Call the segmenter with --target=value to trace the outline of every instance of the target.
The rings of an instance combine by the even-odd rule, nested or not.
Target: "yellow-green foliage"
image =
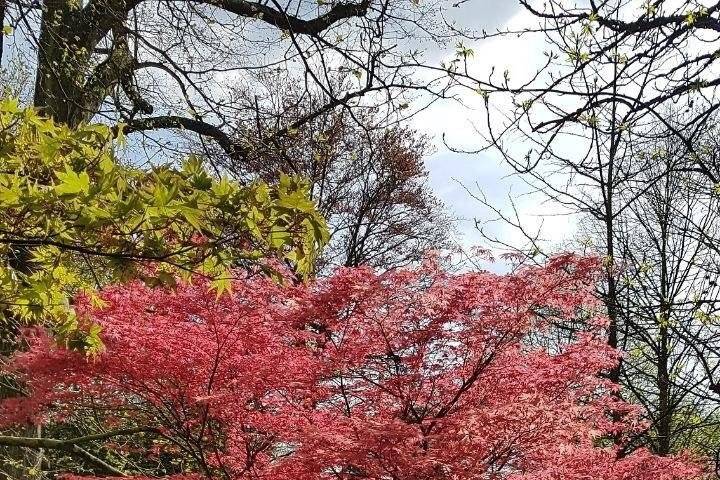
[[[66,340],[82,330],[85,348],[99,348],[98,329],[75,318],[69,300],[79,289],[90,290],[104,283],[139,277],[152,284],[170,284],[177,274],[188,275],[194,272],[212,276],[220,293],[227,287],[227,269],[240,265],[257,264],[268,255],[290,262],[301,275],[311,274],[316,253],[327,240],[327,227],[309,197],[308,184],[300,178],[284,176],[273,186],[260,182],[244,185],[210,176],[198,159],[190,158],[178,169],[166,165],[145,170],[121,165],[114,155],[112,130],[105,125],[89,125],[74,129],[52,123],[31,109],[22,109],[15,100],[0,101],[0,315],[6,329],[9,321],[44,322]]]

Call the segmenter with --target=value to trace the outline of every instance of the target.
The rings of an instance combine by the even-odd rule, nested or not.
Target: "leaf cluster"
[[[22,109],[15,99],[0,101],[0,298],[0,319],[5,322],[47,323],[69,342],[75,341],[79,330],[84,348],[100,349],[99,330],[75,317],[69,298],[80,290],[92,290],[105,284],[139,277],[152,286],[174,286],[176,276],[188,278],[195,272],[209,277],[220,294],[228,287],[228,270],[239,267],[260,267],[271,271],[267,257],[289,264],[300,277],[312,274],[315,257],[328,238],[325,222],[310,199],[308,183],[301,178],[282,175],[274,186],[260,181],[244,184],[210,175],[199,158],[188,158],[181,166],[165,165],[143,168],[123,164],[115,155],[115,146],[123,140],[122,130],[100,125],[84,125],[74,129],[52,122],[31,109]]]

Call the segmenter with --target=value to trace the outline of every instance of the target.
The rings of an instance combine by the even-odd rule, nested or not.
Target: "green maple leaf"
[[[90,179],[86,171],[78,173],[75,172],[67,165],[65,172],[55,172],[58,179],[61,183],[54,188],[56,192],[61,195],[71,195],[81,193],[89,194],[90,183]]]

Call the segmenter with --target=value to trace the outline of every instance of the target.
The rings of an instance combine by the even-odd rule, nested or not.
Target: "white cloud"
[[[444,145],[443,138],[453,148],[472,150],[484,143],[481,135],[484,130],[485,107],[481,95],[468,91],[461,94],[460,102],[439,102],[413,119],[415,127],[433,136],[437,152],[426,160],[432,187],[438,196],[454,214],[461,218],[457,225],[463,237],[460,242],[467,247],[484,242],[475,228],[475,219],[486,225],[488,233],[509,244],[520,245],[525,243],[523,236],[516,229],[502,222],[489,222],[498,216],[472,197],[471,193],[482,193],[494,207],[511,216],[513,212],[510,197],[519,211],[521,223],[533,232],[542,226],[541,235],[549,245],[558,244],[575,233],[575,219],[567,216],[564,209],[546,200],[543,195],[534,192],[519,178],[513,175],[513,170],[506,164],[497,150],[491,149],[476,154],[454,153]],[[511,79],[529,78],[546,61],[543,53],[544,43],[536,36],[503,36],[480,41],[468,46],[475,52],[468,69],[477,78],[484,78],[492,72],[500,79],[507,70]],[[532,16],[523,9],[518,11],[499,28],[513,30],[522,28],[532,21]],[[503,108],[510,108],[509,99],[506,104],[495,104],[495,115],[501,115]],[[526,141],[519,139],[515,149],[531,148]],[[454,52],[448,52],[445,61],[452,60]]]

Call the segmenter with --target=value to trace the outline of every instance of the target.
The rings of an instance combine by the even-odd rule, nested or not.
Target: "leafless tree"
[[[707,309],[717,304],[719,292],[714,281],[720,256],[700,238],[707,234],[715,235],[720,227],[717,195],[697,187],[700,174],[673,169],[674,164],[682,163],[683,148],[670,133],[665,141],[659,140],[637,152],[646,166],[634,185],[623,193],[630,197],[626,207],[614,220],[611,236],[616,250],[613,265],[617,288],[614,300],[618,313],[619,346],[626,354],[618,376],[627,394],[645,407],[651,426],[646,435],[638,438],[636,444],[649,444],[657,453],[666,454],[690,447],[709,453],[720,447],[717,440],[720,400],[712,391],[716,380],[701,367],[709,359],[703,348],[715,345],[717,333]],[[608,242],[605,231],[594,235],[588,230],[589,237],[598,240],[600,251]]]
[[[265,132],[285,128],[315,109],[314,103],[322,103],[322,99],[299,100],[290,93],[298,89],[286,84],[285,92],[274,113],[268,111],[265,117],[257,119],[254,133],[244,135],[256,142],[250,147],[256,153],[250,161],[238,162],[231,158],[215,161],[240,178],[261,178],[271,181],[288,168],[308,178],[312,184],[312,196],[330,226],[331,240],[318,266],[321,272],[336,266],[368,265],[383,269],[392,268],[420,260],[427,250],[448,248],[453,229],[451,219],[440,202],[430,190],[423,159],[431,152],[428,138],[407,127],[396,125],[387,128],[386,121],[371,110],[342,110],[328,112],[305,124],[302,129],[291,131],[284,139],[268,141]],[[208,151],[209,156],[223,153]]]
[[[495,35],[519,34],[530,41],[543,39],[548,47],[546,61],[531,78],[518,78],[511,82],[491,78],[473,79],[492,96],[511,95],[516,105],[501,129],[496,118],[493,142],[500,142],[503,133],[519,128],[532,133],[538,144],[527,156],[522,168],[531,168],[567,137],[594,120],[597,111],[611,107],[625,120],[620,126],[639,135],[647,128],[655,128],[658,124],[673,135],[695,161],[684,168],[701,172],[712,184],[720,182],[720,169],[714,158],[705,158],[698,150],[698,140],[715,120],[714,114],[720,105],[717,89],[720,79],[717,67],[720,45],[720,2],[689,0],[590,0],[579,2],[564,0],[549,0],[542,3],[520,0],[520,4],[536,20],[517,32],[500,32]],[[683,115],[683,123],[673,122],[674,115]],[[469,76],[460,79],[465,86],[472,84]]]

